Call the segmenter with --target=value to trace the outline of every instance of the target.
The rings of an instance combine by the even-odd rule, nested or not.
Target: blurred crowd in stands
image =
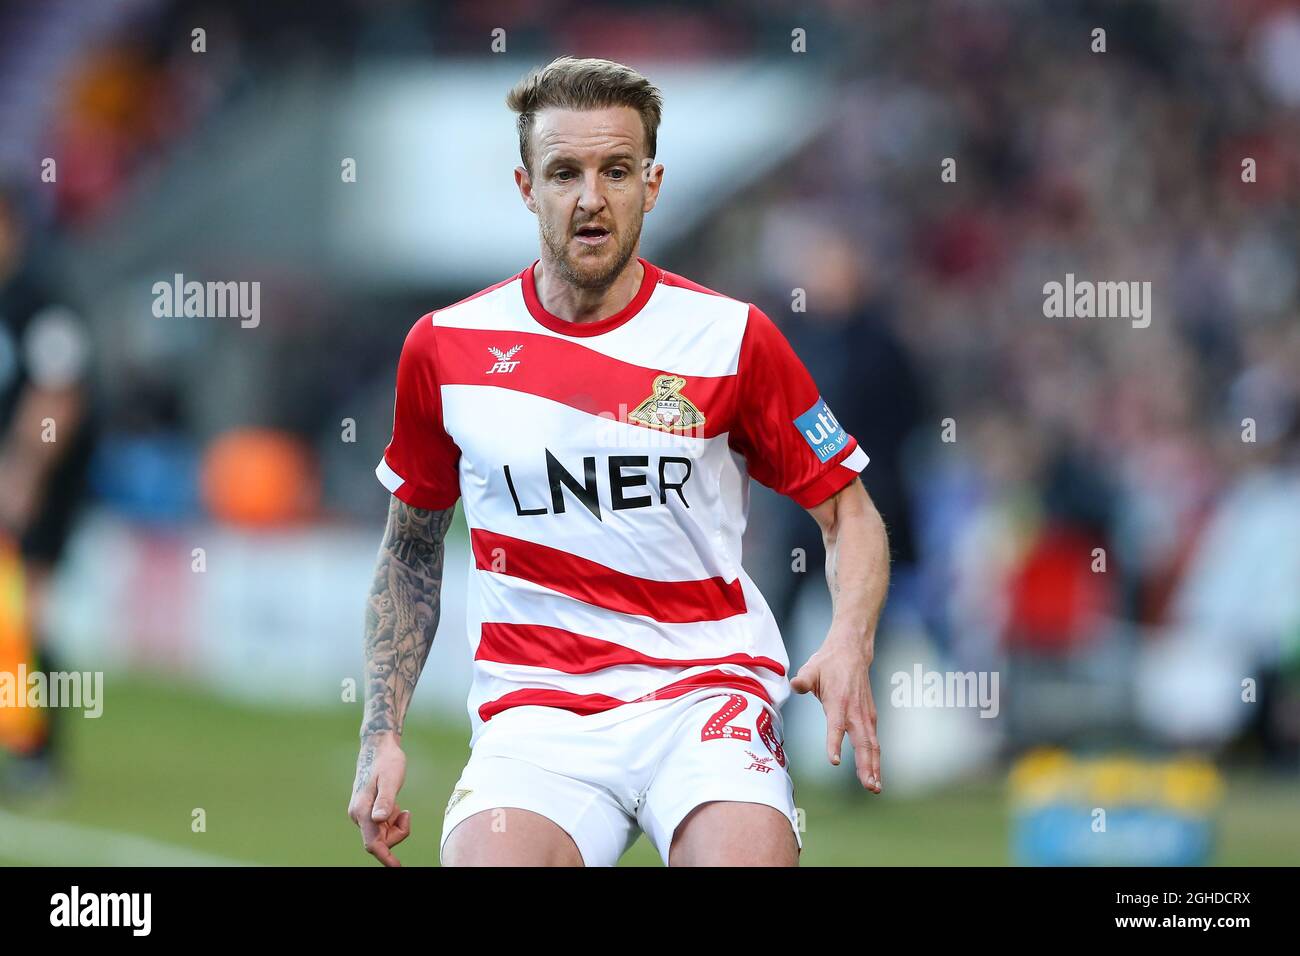
[[[1252,722],[1271,757],[1294,762],[1300,729],[1300,368],[1300,8],[1293,3],[1191,4],[1108,7],[942,4],[876,9],[838,101],[838,119],[801,158],[730,207],[703,246],[721,285],[780,310],[795,288],[807,289],[809,311],[780,319],[838,411],[874,457],[864,478],[888,519],[911,602],[958,667],[1042,674],[1044,688],[1094,683],[1099,693],[1079,696],[1074,722],[1044,719],[1047,711],[1073,709],[1074,698],[1018,699],[1009,679],[1009,716],[1018,739],[1042,734],[1114,742],[1135,720],[1181,743],[1206,743],[1241,729],[1244,718],[1197,676],[1224,671],[1269,682],[1272,702]],[[1116,318],[1045,318],[1043,285],[1078,279],[1152,282],[1154,318],[1146,329]],[[1182,709],[1214,716],[1144,714],[1142,700],[1174,695],[1155,643],[1168,642],[1185,670]],[[807,545],[807,529],[789,507],[777,506],[794,541]],[[1105,25],[1107,52],[1092,52],[1091,28]],[[941,182],[941,162],[955,158],[956,182]],[[1120,681],[1134,685],[1118,707],[1109,693]]]
[[[952,668],[1005,670],[1012,740],[1124,741],[1139,726],[1152,740],[1227,747],[1295,767],[1300,746],[1300,4],[1278,0],[1098,3],[963,2],[681,3],[461,2],[141,3],[104,4],[110,39],[73,56],[55,102],[23,99],[48,113],[38,155],[60,156],[59,188],[28,212],[56,240],[115,216],[178,142],[267,74],[306,57],[343,71],[364,58],[482,54],[493,27],[508,27],[512,53],[601,55],[639,65],[665,59],[788,58],[793,26],[807,29],[809,56],[836,80],[833,120],[808,148],[722,207],[659,264],[727,294],[756,302],[785,330],[837,414],[873,458],[863,478],[891,528],[896,584],[881,643],[904,631],[925,634]],[[790,621],[804,585],[823,590],[816,526],[791,503],[756,494],[749,556],[776,612]],[[1047,318],[1043,284],[1078,279],[1152,283],[1152,323],[1143,329],[1122,318]],[[140,421],[187,435],[185,380],[128,393],[130,383],[106,381],[110,434]],[[79,19],[80,3],[0,6],[0,65],[34,57],[51,18]],[[368,388],[384,395],[410,311],[374,317]],[[306,443],[336,446],[340,394],[323,395],[320,419],[294,422]],[[317,348],[292,377],[328,389],[359,387]],[[1236,694],[1247,678],[1262,685],[1257,709],[1222,704],[1224,667]],[[328,514],[373,517],[373,506],[329,493],[322,500]],[[190,58],[190,24],[202,21],[215,54]],[[425,309],[475,290],[427,289]],[[809,574],[789,573],[791,548],[807,550]]]

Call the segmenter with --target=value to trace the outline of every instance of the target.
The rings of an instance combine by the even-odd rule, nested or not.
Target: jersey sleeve
[[[869,457],[831,412],[808,371],[778,328],[761,310],[751,305],[738,359],[737,378],[739,392],[731,443],[746,460],[750,476],[808,509],[818,505],[850,483],[868,463]]]
[[[398,363],[392,437],[376,470],[376,476],[388,491],[407,504],[421,509],[440,510],[452,507],[460,496],[458,470],[460,450],[444,429],[440,388],[437,376],[436,336],[431,314],[425,314],[412,328],[405,339]]]

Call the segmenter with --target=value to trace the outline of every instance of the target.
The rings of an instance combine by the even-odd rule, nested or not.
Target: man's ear
[[[664,173],[664,166],[660,164],[655,164],[652,159],[646,159],[642,174],[646,185],[646,193],[643,205],[643,213],[648,213],[654,208],[659,195]]]
[[[514,171],[514,178],[518,189],[525,205],[535,216],[538,211],[535,197],[533,191],[531,177],[527,169],[523,166],[517,166]]]

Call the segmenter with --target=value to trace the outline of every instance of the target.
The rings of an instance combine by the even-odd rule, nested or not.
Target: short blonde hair
[[[517,124],[521,161],[531,173],[531,132],[536,114],[546,108],[585,110],[625,105],[638,111],[642,120],[647,156],[653,160],[656,152],[658,126],[661,120],[663,102],[661,92],[637,71],[614,61],[595,58],[578,59],[563,55],[543,67],[531,71],[511,89],[506,98],[507,106],[518,115]]]

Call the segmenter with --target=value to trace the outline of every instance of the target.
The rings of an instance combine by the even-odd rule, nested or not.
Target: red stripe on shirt
[[[774,659],[738,653],[720,657],[677,659],[650,656],[623,645],[548,625],[484,622],[475,659],[517,665],[542,667],[570,674],[584,674],[619,665],[643,665],[680,668],[724,664],[766,668],[778,675],[785,675],[785,668]]]
[[[559,708],[583,716],[604,712],[626,704],[675,698],[704,687],[718,687],[750,693],[771,704],[771,699],[760,682],[752,678],[714,670],[690,676],[629,701],[602,694],[579,694],[552,689],[530,688],[513,691],[480,706],[477,713],[484,722],[507,709],[520,706],[542,706]]]
[[[482,529],[471,529],[471,541],[477,569],[527,580],[606,610],[646,616],[662,623],[688,623],[721,620],[747,611],[740,578],[729,583],[717,576],[705,579],[680,581],[659,581],[631,575],[559,549]]]
[[[541,397],[584,412],[641,427],[653,427],[628,417],[642,401],[652,396],[656,375],[677,374],[675,370],[644,367],[609,357],[580,343],[537,333],[439,327],[437,331],[438,375],[440,385],[490,385]],[[663,429],[687,437],[708,438],[727,432],[735,403],[736,376],[679,376],[685,380],[678,394],[696,406],[705,419],[702,428]],[[491,348],[506,352],[516,346],[523,346],[507,360],[517,363],[511,371],[491,371],[499,361]]]

